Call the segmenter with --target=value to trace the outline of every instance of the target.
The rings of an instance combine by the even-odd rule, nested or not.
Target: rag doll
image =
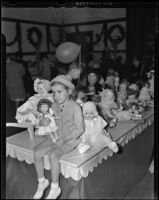
[[[137,103],[133,103],[132,102],[131,107],[129,110],[131,117],[131,119],[141,119],[142,118],[142,114],[140,113],[141,111],[140,112],[139,107]]]
[[[54,102],[53,95],[51,93],[47,93],[51,90],[51,84],[48,80],[40,79],[36,79],[34,82],[34,91],[38,93],[28,99],[24,104],[17,108],[16,115],[16,117],[15,117],[18,122],[18,123],[22,123],[26,122],[31,123],[37,123],[38,115],[37,109],[37,105],[39,101],[39,100],[44,98],[50,100],[52,102]]]
[[[127,97],[125,107],[127,109],[131,108],[131,104],[134,103],[138,103],[138,101],[136,97],[137,93],[137,91],[132,89],[127,89]]]
[[[92,147],[107,147],[111,149],[112,151],[116,153],[118,151],[118,147],[116,143],[111,138],[109,132],[108,134],[104,128],[107,126],[107,122],[100,116],[99,116],[97,111],[96,106],[93,102],[87,101],[89,102],[84,103],[83,107],[83,111],[85,127],[85,131],[82,135],[81,138],[82,142],[79,144],[78,148],[80,152],[81,153],[82,153]]]

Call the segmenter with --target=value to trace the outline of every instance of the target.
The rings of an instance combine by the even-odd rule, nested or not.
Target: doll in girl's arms
[[[43,136],[46,135],[50,135],[51,138],[53,142],[56,142],[58,138],[58,134],[57,131],[58,129],[55,123],[55,117],[58,118],[55,116],[54,118],[54,113],[51,107],[52,103],[50,100],[46,99],[42,99],[38,102],[37,106],[37,110],[39,113],[39,126],[38,124],[37,128],[35,132],[35,135]]]
[[[24,104],[17,108],[16,115],[16,117],[15,117],[19,124],[20,123],[26,122],[33,123],[37,123],[38,114],[37,109],[37,105],[40,99],[45,98],[51,101],[52,102],[54,102],[53,95],[50,93],[49,92],[51,89],[51,84],[48,80],[40,79],[36,79],[34,82],[34,91],[38,94],[36,94],[28,99]]]

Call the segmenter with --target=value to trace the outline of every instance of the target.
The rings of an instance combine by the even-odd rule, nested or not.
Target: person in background
[[[26,97],[26,93],[25,89],[24,82],[23,78],[25,74],[25,69],[23,65],[18,60],[18,58],[16,54],[11,54],[8,58],[6,66],[6,76],[7,76],[6,80],[6,84],[8,92],[9,95],[11,100],[16,102],[16,108],[19,107],[20,103],[25,101]]]
[[[34,80],[33,82],[32,76],[29,70],[29,68],[31,68],[33,64],[31,60],[28,60],[28,61],[24,63],[25,73],[24,77],[23,77],[25,89],[26,91],[26,99],[27,99],[32,96],[33,96],[35,92],[34,91],[33,86]]]
[[[51,54],[47,55],[49,56],[44,56],[42,60],[41,59],[40,68],[41,78],[44,79],[51,81],[50,80],[58,75],[58,71],[56,67],[55,66],[55,62],[56,58],[55,55]]]
[[[141,63],[138,57],[136,56],[134,56],[132,60],[128,65],[125,70],[125,76],[128,80],[130,83],[135,83],[139,81],[140,79]]]

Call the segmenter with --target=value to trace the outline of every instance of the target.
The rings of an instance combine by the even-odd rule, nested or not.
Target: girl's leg
[[[44,177],[44,161],[43,159],[46,154],[50,151],[51,147],[48,141],[49,140],[45,140],[45,141],[41,143],[37,146],[34,149],[34,161],[35,167],[37,174],[37,175],[39,179],[43,177]]]
[[[49,157],[50,159],[51,170],[52,178],[51,189],[48,196],[47,195],[47,199],[56,199],[61,193],[61,188],[59,186],[59,182],[60,170],[61,172],[60,166],[59,159],[63,153],[63,152],[59,150],[56,148],[54,148],[51,152]]]
[[[43,159],[46,154],[50,151],[51,147],[48,142],[48,140],[45,140],[45,141],[41,143],[37,146],[36,147],[34,150],[34,157],[35,167],[37,174],[38,178],[38,182],[39,182],[37,190],[33,198],[35,199],[39,199],[42,198],[44,191],[49,185],[49,181],[45,178],[44,173],[44,163]]]

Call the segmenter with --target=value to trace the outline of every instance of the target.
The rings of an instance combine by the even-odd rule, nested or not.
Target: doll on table
[[[116,102],[114,101],[115,97],[114,92],[112,90],[108,89],[104,90],[103,90],[100,95],[101,95],[101,101],[98,105],[101,111],[101,113],[104,117],[106,120],[110,121],[110,127],[114,127],[116,125],[117,119],[113,113],[112,112],[113,107],[114,109],[118,109],[118,106]]]
[[[28,99],[24,104],[17,108],[16,115],[16,117],[15,117],[18,122],[18,123],[22,123],[26,122],[31,123],[37,123],[38,118],[37,105],[39,101],[39,100],[44,98],[50,100],[52,102],[54,102],[53,95],[51,93],[47,93],[51,90],[51,85],[50,81],[42,79],[36,79],[34,82],[34,91],[38,93]]]
[[[134,120],[138,119],[141,119],[142,117],[142,113],[141,115],[142,112],[140,107],[139,109],[139,105],[136,103],[132,103],[131,105],[131,109],[130,107],[129,111],[131,115],[131,119],[136,119]]]
[[[140,91],[140,93],[138,99],[143,106],[144,106],[147,104],[145,103],[151,100],[151,98],[149,90],[149,83],[148,82],[144,82],[143,84],[142,82],[142,87]]]
[[[37,110],[39,113],[39,124],[35,132],[35,135],[42,136],[46,135],[50,135],[51,138],[53,142],[56,142],[58,138],[58,134],[57,131],[58,129],[55,123],[55,118],[57,118],[54,114],[54,113],[51,107],[52,106],[52,102],[47,99],[42,99],[38,102],[37,106]]]
[[[127,97],[125,107],[127,109],[131,108],[132,103],[138,103],[138,101],[136,97],[137,93],[137,91],[133,89],[127,89]]]
[[[125,104],[127,96],[127,91],[128,83],[126,79],[123,79],[120,84],[119,87],[119,91],[117,93],[117,99],[119,106],[121,109],[122,110],[124,104]]]
[[[83,107],[83,111],[85,126],[85,131],[80,138],[81,138],[82,142],[79,144],[78,149],[80,153],[83,153],[92,147],[106,147],[110,148],[114,153],[118,152],[118,147],[116,143],[111,138],[109,132],[108,134],[104,128],[107,126],[107,122],[100,116],[99,116],[97,111],[96,106],[93,102],[87,101],[89,102],[84,103]]]

